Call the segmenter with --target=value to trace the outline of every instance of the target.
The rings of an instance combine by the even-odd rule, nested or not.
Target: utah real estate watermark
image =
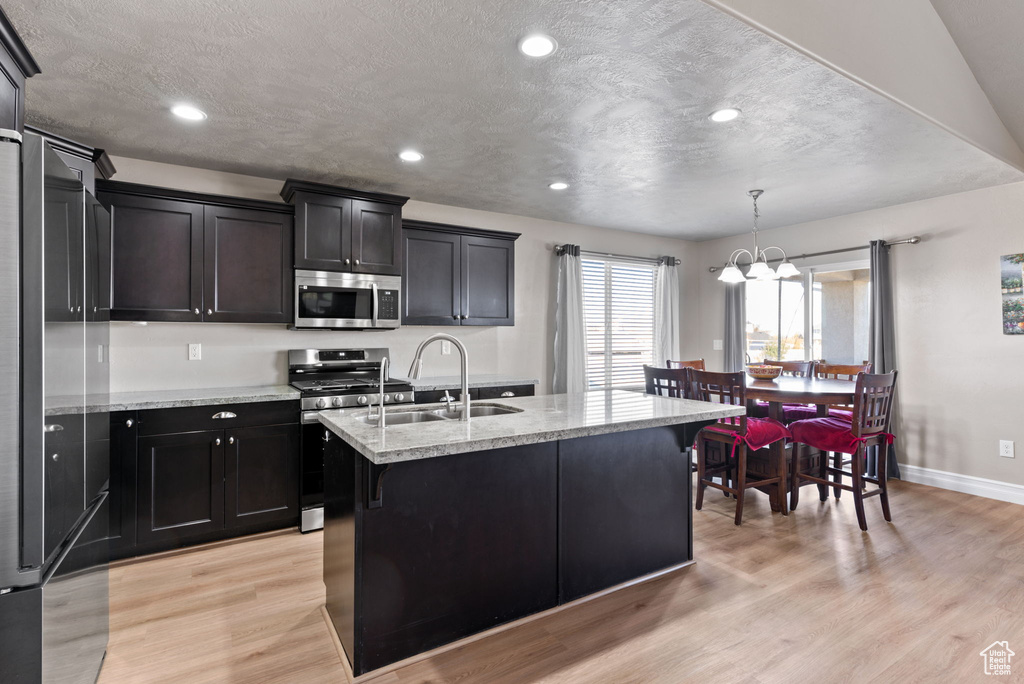
[[[979,653],[984,658],[984,671],[985,675],[992,675],[999,676],[1011,674],[1011,658],[1016,655],[1009,647],[1008,641],[995,641]]]

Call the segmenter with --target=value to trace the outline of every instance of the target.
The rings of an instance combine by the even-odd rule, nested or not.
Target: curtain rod
[[[579,249],[579,254],[594,257],[608,257],[625,261],[630,261],[655,264],[661,263],[665,259],[671,259],[675,266],[681,264],[681,260],[674,257],[643,257],[592,251]],[[567,248],[577,247],[574,245],[555,245],[554,250],[555,254],[560,256],[567,252]]]
[[[802,259],[857,251],[869,249],[870,245],[823,251],[819,252],[796,255],[790,257],[790,259]],[[917,244],[921,242],[920,236],[915,236],[905,239],[885,242],[885,246],[899,245],[904,244]],[[708,269],[710,273],[715,273],[723,269],[723,266],[713,266]],[[783,259],[778,258],[767,261],[769,263],[780,263]]]

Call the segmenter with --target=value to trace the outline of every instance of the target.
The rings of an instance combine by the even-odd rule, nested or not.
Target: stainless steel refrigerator
[[[66,166],[40,137],[0,129],[0,682],[95,682],[105,656],[108,632],[108,604],[109,364],[109,291],[110,221],[108,212],[86,191],[78,175]]]

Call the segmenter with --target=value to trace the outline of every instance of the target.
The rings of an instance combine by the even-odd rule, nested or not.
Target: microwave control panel
[[[390,290],[382,289],[378,291],[378,319],[395,320],[399,319],[399,295],[398,290]]]

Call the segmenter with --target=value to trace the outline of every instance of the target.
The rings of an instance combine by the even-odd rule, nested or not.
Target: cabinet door
[[[515,242],[510,240],[463,235],[461,255],[461,325],[514,325],[514,252]]]
[[[352,255],[352,272],[392,275],[401,275],[401,206],[354,200],[352,204],[352,231],[351,235]]]
[[[224,529],[224,463],[223,430],[217,430],[146,437],[139,439],[137,540],[139,544],[154,542],[167,542],[169,549],[179,540]]]
[[[112,227],[112,320],[176,321],[200,321],[201,317],[203,278],[203,206],[196,203],[103,192],[99,198],[110,208]]]
[[[287,323],[292,320],[292,217],[280,213],[250,209],[232,208],[207,205],[204,210],[204,320],[222,322]]]
[[[136,542],[136,503],[138,454],[137,450],[138,430],[138,418],[134,411],[110,413],[110,476],[108,504],[110,513],[109,528],[110,549],[112,557],[119,558],[132,555]]]
[[[225,472],[226,502],[226,527],[231,528],[278,521],[290,524],[298,521],[299,428],[297,424],[234,429],[226,431]]]
[[[411,229],[403,230],[404,253],[403,302],[402,323],[408,325],[458,325],[460,321],[461,307],[460,251],[462,238],[457,234]]]
[[[351,262],[352,199],[306,192],[296,192],[293,199],[295,206],[295,240],[294,263],[296,268],[311,270],[325,270],[334,271],[349,270]]]

